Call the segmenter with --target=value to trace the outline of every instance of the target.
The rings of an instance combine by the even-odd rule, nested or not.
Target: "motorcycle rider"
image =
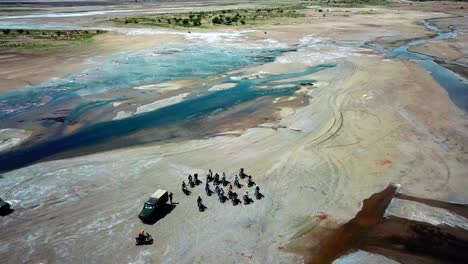
[[[206,181],[205,190],[205,191],[209,197],[211,195],[211,191],[209,187],[209,183],[207,182]]]
[[[252,187],[255,183],[252,181],[252,177],[250,174],[248,177],[248,187]]]
[[[248,191],[246,191],[243,196],[244,203],[246,206],[249,202],[249,200]]]
[[[188,191],[187,188],[186,184],[183,180],[182,185],[182,190],[186,195]]]
[[[244,177],[247,176],[244,172],[244,168],[241,168],[239,172],[239,177],[242,179],[246,178]]]
[[[190,187],[192,187],[193,188],[195,184],[194,183],[192,177],[191,173],[190,175],[189,173],[188,180]]]
[[[224,174],[221,179],[221,183],[224,185],[226,182],[226,178]]]
[[[258,185],[255,187],[255,191],[254,196],[257,198],[255,199],[260,199],[261,197],[260,189]]]

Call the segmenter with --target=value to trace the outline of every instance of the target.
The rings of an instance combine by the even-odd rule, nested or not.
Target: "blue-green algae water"
[[[243,67],[271,62],[278,56],[292,49],[225,49],[214,47],[188,46],[180,46],[175,48],[154,50],[150,52],[129,54],[114,58],[103,66],[77,75],[69,76],[62,80],[18,91],[1,97],[1,103],[10,107],[13,111],[1,113],[4,118],[26,111],[30,111],[45,95],[53,98],[52,104],[80,97],[107,93],[121,89],[171,80],[219,76]],[[105,143],[143,130],[193,121],[246,102],[266,96],[290,96],[298,89],[298,84],[302,82],[313,82],[313,80],[294,81],[288,82],[286,79],[304,76],[335,66],[334,64],[324,64],[304,71],[253,79],[237,79],[228,75],[223,82],[236,84],[234,88],[210,93],[205,93],[200,96],[150,112],[119,120],[103,122],[85,127],[70,135],[57,138],[13,151],[0,156],[0,171],[11,170],[63,152]],[[79,115],[89,110],[104,106],[114,100],[78,104],[71,115]],[[257,89],[256,85],[274,86],[279,84],[291,84],[283,88]]]
[[[112,95],[132,87],[181,79],[200,79],[217,76],[226,76],[224,83],[235,83],[235,88],[211,93],[207,91],[214,83],[200,88],[198,96],[157,110],[123,119],[98,123],[84,127],[72,134],[51,139],[29,146],[24,146],[0,156],[0,171],[15,169],[61,153],[102,144],[146,130],[197,120],[243,103],[267,96],[288,96],[293,94],[301,83],[315,82],[306,78],[293,81],[287,79],[301,77],[336,65],[330,64],[320,65],[305,71],[253,79],[237,79],[227,73],[241,68],[268,63],[285,52],[293,51],[295,49],[257,49],[188,45],[180,45],[124,54],[114,57],[99,67],[55,81],[28,88],[0,96],[0,122],[21,114],[32,112],[37,108],[59,105],[72,101],[78,101],[68,118],[77,118],[82,114],[104,107],[123,98],[112,98]],[[418,63],[423,67],[444,87],[455,104],[466,111],[468,107],[468,89],[466,79],[439,65],[429,56],[408,51],[410,47],[422,44],[434,40],[445,40],[453,37],[456,32],[443,32],[426,20],[422,23],[438,34],[432,39],[418,40],[392,50],[374,47],[390,58],[410,60]],[[105,100],[87,102],[80,99],[109,94]],[[46,97],[52,100],[45,106],[40,106]],[[272,86],[282,85],[281,90]],[[257,89],[258,85],[268,88]]]
[[[292,49],[249,49],[210,47],[191,45],[164,47],[132,53],[128,53],[112,58],[101,66],[78,74],[71,75],[54,82],[50,82],[16,91],[8,94],[0,95],[0,120],[18,113],[33,110],[46,97],[53,98],[51,104],[74,98],[101,94],[142,85],[158,83],[171,80],[197,78],[203,78],[217,76],[223,73],[249,66],[271,62],[279,55]]]

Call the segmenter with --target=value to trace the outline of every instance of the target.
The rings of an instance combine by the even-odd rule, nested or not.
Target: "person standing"
[[[234,185],[239,188],[243,187],[242,186],[239,182],[239,179],[237,175],[235,175]]]
[[[211,191],[209,187],[209,184],[210,183],[206,182],[205,189],[207,195],[210,196],[211,196]]]
[[[194,175],[194,181],[195,185],[198,185],[200,182],[198,178],[198,174],[196,172]]]
[[[193,181],[192,175],[190,174],[189,173],[188,180],[189,184],[191,188],[194,188],[195,184]]]
[[[200,210],[203,206],[202,201],[202,199],[199,195],[197,199],[197,204]]]
[[[244,204],[245,205],[249,204],[250,202],[249,196],[248,195],[248,191],[246,191],[243,196]]]
[[[223,183],[223,186],[226,186],[227,185],[226,174],[225,176],[224,172],[221,180],[222,185]]]
[[[241,168],[239,172],[239,176],[242,180],[243,179],[247,176],[244,172],[244,168]]]
[[[215,184],[219,184],[220,182],[219,178],[219,174],[217,172],[214,177],[214,182]]]
[[[202,199],[199,195],[197,201],[197,205],[198,207],[200,212],[202,212],[206,210],[207,209],[206,206],[204,206],[202,202]]]
[[[172,206],[173,202],[172,201],[173,195],[172,191],[171,193],[170,191],[168,197],[169,195],[169,201]]]
[[[253,187],[251,186],[255,185],[255,182],[253,182],[252,177],[250,174],[248,177],[248,187]]]

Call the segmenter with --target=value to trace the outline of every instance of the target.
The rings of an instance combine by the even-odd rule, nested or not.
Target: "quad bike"
[[[146,235],[139,236],[135,238],[137,247],[138,246],[143,245],[150,245],[154,243],[152,236],[147,233],[146,234]]]

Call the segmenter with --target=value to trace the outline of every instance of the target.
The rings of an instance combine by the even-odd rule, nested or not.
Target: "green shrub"
[[[212,23],[215,24],[221,24],[220,18],[217,16],[216,16],[212,19]]]

